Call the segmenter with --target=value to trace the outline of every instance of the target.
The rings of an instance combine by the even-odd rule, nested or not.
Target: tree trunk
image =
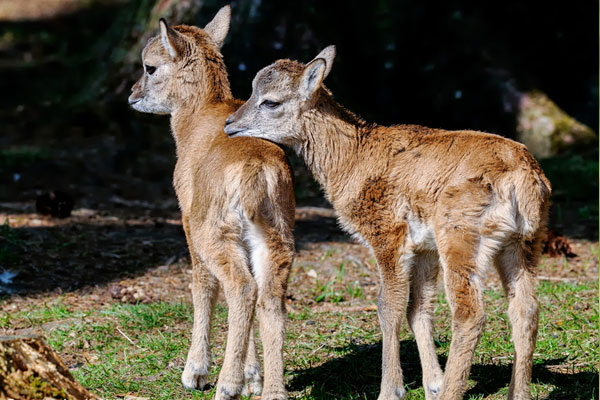
[[[0,336],[0,400],[12,399],[17,400],[43,399],[96,400],[100,398],[91,393],[74,379],[68,369],[41,336],[32,335],[28,336]]]

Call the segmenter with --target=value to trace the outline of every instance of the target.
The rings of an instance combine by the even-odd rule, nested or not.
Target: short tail
[[[516,202],[516,207],[518,214],[517,218],[519,225],[520,234],[527,240],[533,239],[539,231],[545,229],[547,221],[548,209],[550,204],[551,188],[550,183],[541,170],[535,160],[532,161],[535,163],[533,170],[519,171],[514,173],[512,177],[513,181],[514,194],[513,201]]]
[[[247,218],[260,222],[276,230],[278,234],[287,237],[293,237],[292,231],[294,223],[295,211],[295,202],[291,169],[288,164],[281,164],[271,165],[264,163],[247,166],[247,170],[254,171],[243,180],[240,192],[244,212]]]

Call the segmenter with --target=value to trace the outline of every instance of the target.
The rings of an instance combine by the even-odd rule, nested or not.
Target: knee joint
[[[226,295],[228,292],[232,296],[234,296],[243,301],[249,303],[255,303],[257,295],[257,286],[255,282],[249,280],[245,282],[240,282],[236,284],[225,286],[226,297],[230,297]]]

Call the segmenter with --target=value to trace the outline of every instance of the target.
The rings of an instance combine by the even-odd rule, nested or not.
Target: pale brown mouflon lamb
[[[211,360],[209,341],[211,315],[220,283],[229,307],[228,322],[229,326],[225,356],[215,395],[217,399],[238,399],[245,382],[247,392],[261,393],[262,380],[251,328],[256,305],[264,351],[264,385],[262,399],[287,399],[283,378],[283,347],[285,312],[284,299],[289,271],[293,260],[294,245],[292,232],[295,208],[291,172],[285,153],[275,144],[255,138],[228,139],[222,128],[226,118],[243,103],[232,96],[224,63],[219,51],[229,29],[230,7],[224,7],[204,29],[182,25],[171,28],[161,19],[160,35],[150,39],[142,54],[144,73],[133,87],[129,102],[138,111],[171,115],[171,129],[176,142],[177,162],[174,173],[174,185],[181,209],[183,224],[193,265],[192,291],[194,307],[194,322],[191,345],[182,378],[184,387],[199,389],[205,387]]]
[[[331,69],[336,50],[331,45],[307,65],[288,60],[280,60],[260,71],[253,82],[253,93],[249,100],[226,121],[225,131],[232,137],[249,136],[263,138],[292,147],[305,161],[333,205],[342,227],[372,248],[377,260],[381,283],[378,313],[383,335],[381,399],[399,399],[405,394],[399,355],[398,335],[402,314],[406,313],[418,346],[423,372],[423,383],[427,399],[460,399],[463,395],[474,352],[484,325],[482,274],[488,266],[495,265],[508,297],[515,356],[508,399],[529,399],[533,352],[537,336],[538,306],[535,291],[535,271],[545,227],[551,187],[534,158],[523,145],[496,135],[472,131],[448,131],[412,125],[381,126],[367,123],[335,102],[330,91],[321,84]],[[445,372],[439,366],[432,335],[432,317],[437,276],[440,265],[452,314],[452,340]]]

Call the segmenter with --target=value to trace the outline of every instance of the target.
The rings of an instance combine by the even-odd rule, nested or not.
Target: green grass
[[[336,272],[335,277],[324,283],[320,281],[317,276],[314,286],[311,291],[314,301],[318,303],[324,302],[335,303],[339,303],[351,299],[359,299],[363,297],[362,290],[358,281],[347,283],[344,287],[345,263],[341,262]],[[326,251],[323,257],[328,257],[333,253]]]
[[[66,358],[75,375],[86,387],[110,400],[129,393],[153,399],[209,399],[213,391],[185,391],[180,384],[180,376],[188,349],[192,322],[192,307],[186,303],[116,304],[86,312],[69,310],[59,299],[56,303],[36,309],[0,314],[1,327],[43,326],[50,344]],[[285,352],[286,366],[286,383],[293,399],[373,399],[377,396],[381,374],[381,338],[376,311],[348,312],[314,312],[307,306],[300,311],[289,314]],[[533,398],[570,399],[597,399],[598,285],[594,283],[545,282],[537,284],[541,307],[539,337],[536,350],[533,383]],[[502,292],[491,289],[485,291],[487,323],[475,356],[466,399],[501,399],[507,395],[513,351],[509,335],[509,322],[506,313],[507,303]],[[401,334],[401,358],[409,399],[424,399],[418,350],[410,332],[405,325]],[[214,384],[222,361],[226,331],[226,307],[218,305],[213,326],[213,367],[209,381]],[[441,363],[445,362],[451,339],[449,309],[441,294],[438,298],[435,338]],[[323,301],[335,301],[326,297]]]
[[[78,320],[51,331],[48,336],[49,343],[60,352],[76,350],[78,363],[85,364],[74,371],[74,375],[85,386],[109,399],[120,397],[128,393],[141,393],[146,397],[157,399],[190,398],[199,399],[210,398],[209,392],[187,392],[180,386],[180,376],[188,346],[192,320],[192,310],[190,304],[161,302],[152,304],[124,305],[115,305],[82,317]],[[215,330],[225,323],[226,310],[222,307],[217,307],[215,314]],[[216,379],[216,365],[211,379]],[[216,348],[217,354],[223,353]]]
[[[81,318],[91,313],[79,311],[74,312],[62,303],[59,298],[54,305],[45,305],[27,310],[18,311],[9,313],[5,312],[0,312],[0,328],[13,328],[36,327],[51,323],[73,318]]]

